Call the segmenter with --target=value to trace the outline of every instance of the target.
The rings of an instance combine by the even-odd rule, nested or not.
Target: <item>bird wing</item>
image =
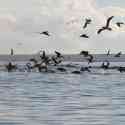
[[[107,20],[106,27],[109,27],[110,21],[115,17],[113,16],[109,17]]]
[[[84,29],[88,26],[87,25],[91,23],[91,19],[86,19],[86,21],[83,27]]]
[[[46,56],[45,51],[43,51],[42,57],[45,58]]]
[[[83,27],[85,30],[86,26],[87,28],[88,22],[86,21]]]
[[[44,32],[40,32],[40,34],[44,34],[45,35],[50,36],[49,32],[47,31],[42,31]]]
[[[100,34],[104,29],[105,28],[100,28],[97,32],[97,34]]]
[[[54,52],[58,55],[56,56],[61,56],[61,53],[60,53],[56,51]]]

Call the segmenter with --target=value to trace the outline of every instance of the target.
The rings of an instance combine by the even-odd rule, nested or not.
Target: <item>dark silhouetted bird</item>
[[[125,24],[122,22],[117,22],[116,24],[120,29],[121,25]]]
[[[47,36],[50,36],[49,32],[47,31],[44,31],[42,32],[39,33]]]
[[[122,73],[123,72],[125,72],[125,67],[118,67],[118,69],[116,69]]]
[[[109,56],[110,55],[110,51],[109,49],[106,55]]]
[[[91,19],[87,19],[86,18],[85,23],[83,27],[84,29],[88,27],[86,26],[91,23],[92,20]]]
[[[12,48],[11,51],[10,55],[14,55],[14,50]]]
[[[28,61],[34,62],[36,64],[38,61],[34,58],[32,58]]]
[[[61,53],[56,51],[55,52],[55,53],[58,58],[63,57]]]
[[[113,57],[120,57],[122,53],[123,52],[120,52],[118,53]]]
[[[88,63],[92,63],[94,58],[93,55],[89,54],[88,55],[88,59],[87,57]]]
[[[110,21],[115,17],[113,16],[112,16],[108,18],[107,21],[106,26],[103,27],[97,31],[97,34],[99,34],[103,31],[106,30],[111,31],[113,29],[109,27],[110,23]]]
[[[42,58],[44,59],[46,56],[46,54],[44,50],[43,51]]]
[[[82,51],[81,50],[80,55],[86,56],[85,57],[89,55],[89,52],[87,51]]]
[[[89,36],[85,34],[81,34],[83,35],[80,35],[80,37],[87,38],[89,38]]]
[[[101,68],[105,69],[105,70],[109,68],[110,64],[111,63],[107,60],[103,61],[103,62],[101,66]]]

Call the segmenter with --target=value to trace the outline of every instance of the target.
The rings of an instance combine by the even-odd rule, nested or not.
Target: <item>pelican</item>
[[[113,16],[112,16],[108,18],[107,21],[106,26],[104,26],[97,31],[97,34],[99,34],[103,31],[106,30],[111,31],[113,29],[109,27],[110,23],[110,21],[115,17]]]

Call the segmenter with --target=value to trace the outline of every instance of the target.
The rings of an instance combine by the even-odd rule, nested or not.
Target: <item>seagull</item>
[[[125,24],[122,22],[117,22],[116,24],[120,29],[121,25]]]
[[[108,18],[107,21],[106,26],[104,26],[96,32],[98,33],[96,34],[100,34],[102,31],[106,30],[111,31],[113,29],[109,27],[110,21],[115,17],[113,16],[112,16]]]
[[[86,28],[88,24],[90,24],[92,20],[91,19],[87,19],[84,21],[86,21],[83,27],[85,29]]]
[[[80,35],[80,37],[89,38],[89,36],[85,34],[81,34],[83,35]]]
[[[50,36],[49,32],[47,31],[44,31],[42,32],[39,33],[47,36]]]

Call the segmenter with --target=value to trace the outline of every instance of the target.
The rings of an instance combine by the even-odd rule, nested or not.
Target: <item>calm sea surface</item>
[[[69,73],[65,74],[66,73],[37,73],[33,72],[29,73],[25,72],[14,72],[10,73],[1,71],[0,74],[0,125],[124,125],[125,123],[125,73],[113,72],[107,73],[100,71],[96,73],[84,73],[80,75],[73,74]]]

